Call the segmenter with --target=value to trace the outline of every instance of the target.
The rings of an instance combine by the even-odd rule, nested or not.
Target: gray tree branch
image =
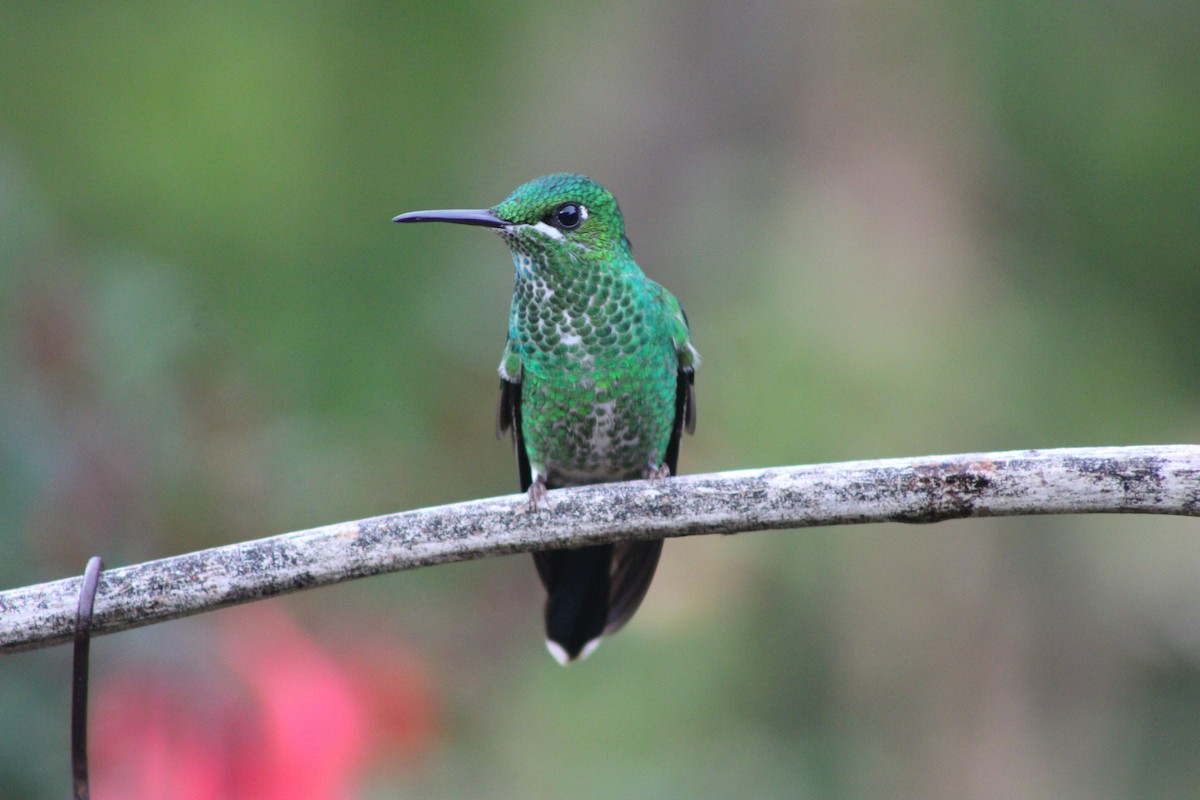
[[[966,517],[1082,513],[1149,513],[1200,516],[1200,445],[1167,445],[1003,452],[757,469],[550,491],[548,508],[530,511],[523,495],[512,495],[415,510],[248,541],[105,571],[95,601],[93,633],[110,633],[294,591],[386,572],[540,549],[638,539],[888,521],[926,523]],[[81,578],[77,577],[0,592],[0,653],[65,643],[72,635]]]

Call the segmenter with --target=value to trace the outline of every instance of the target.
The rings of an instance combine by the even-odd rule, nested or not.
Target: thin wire
[[[103,562],[98,555],[88,561],[79,595],[74,644],[71,722],[71,747],[74,800],[88,800],[90,795],[88,769],[87,744],[87,717],[90,639],[94,602]]]

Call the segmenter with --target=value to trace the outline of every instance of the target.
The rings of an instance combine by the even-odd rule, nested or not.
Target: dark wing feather
[[[681,435],[685,429],[689,434],[694,434],[696,421],[696,405],[694,385],[694,368],[681,366],[677,372],[677,379],[674,422],[664,461],[669,468],[672,475],[676,475]]]
[[[506,431],[511,430],[514,447],[517,458],[521,492],[528,491],[532,481],[530,466],[523,440],[521,420],[521,385],[501,378],[501,382],[497,418],[497,436],[502,437]]]

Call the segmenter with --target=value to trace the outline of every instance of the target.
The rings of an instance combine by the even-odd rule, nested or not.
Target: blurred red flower
[[[93,795],[97,798],[199,800],[334,800],[352,797],[372,763],[385,756],[401,755],[410,766],[431,746],[437,720],[433,686],[421,662],[401,644],[373,642],[354,653],[332,655],[275,605],[258,604],[223,614],[214,622],[218,675],[163,667],[112,676],[96,685],[91,734]]]

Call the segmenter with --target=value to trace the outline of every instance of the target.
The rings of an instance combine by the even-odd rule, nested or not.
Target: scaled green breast
[[[581,285],[552,285],[539,275],[518,282],[510,328],[510,346],[519,353],[523,366],[522,395],[523,436],[532,465],[555,485],[638,478],[648,464],[661,464],[673,424],[677,360],[669,329],[639,276],[601,275]]]

